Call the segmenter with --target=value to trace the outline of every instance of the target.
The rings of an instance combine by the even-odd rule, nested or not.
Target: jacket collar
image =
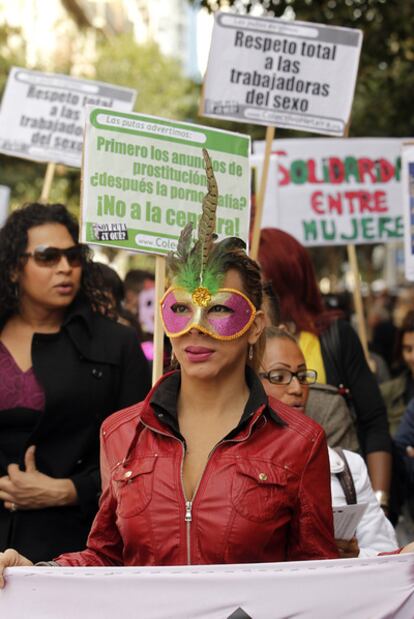
[[[178,370],[165,375],[157,382],[146,398],[141,418],[143,423],[160,432],[171,432],[178,438],[183,439],[179,431],[177,406],[179,390],[181,383],[181,374]],[[246,367],[246,380],[250,393],[249,397],[239,423],[225,438],[230,439],[243,430],[249,427],[256,417],[264,412],[278,425],[282,426],[287,425],[269,405],[268,399],[260,380],[251,368]]]
[[[87,300],[81,298],[76,300],[68,310],[62,326],[62,331],[66,333],[77,350],[80,356],[96,363],[113,364],[117,365],[117,354],[114,348],[110,343],[111,339],[107,337],[113,330],[109,323],[114,322],[104,316],[98,312],[94,312]],[[105,321],[108,321],[108,325],[105,325]]]
[[[65,328],[75,322],[79,322],[86,330],[91,338],[92,334],[93,311],[89,303],[81,292],[76,298],[69,307],[65,315],[62,327]]]

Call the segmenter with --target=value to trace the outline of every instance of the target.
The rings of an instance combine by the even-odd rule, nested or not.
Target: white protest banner
[[[6,588],[0,592],[0,616],[10,619],[111,619],[115,617],[155,619],[191,619],[197,617],[205,619],[366,619],[412,619],[414,615],[414,554],[363,559],[353,559],[236,565],[182,566],[173,567],[87,568],[40,567],[8,569],[6,573]]]
[[[268,183],[262,222],[262,227],[278,227],[293,235],[303,244],[309,246],[336,245],[352,245],[366,243],[384,243],[403,239],[403,216],[400,174],[402,139],[371,138],[323,139],[324,138],[301,139],[275,140],[273,144],[271,167],[271,179]],[[255,153],[263,151],[264,142],[255,142],[254,147]],[[259,167],[264,155],[255,155],[251,161]]]
[[[180,233],[185,224],[191,221],[196,228],[201,213],[202,201],[207,192],[207,185],[202,148],[206,148],[210,154],[219,190],[216,230],[219,237],[237,236],[248,242],[250,208],[249,137],[198,125],[173,121],[139,114],[126,114],[99,108],[90,108],[87,113],[83,170],[82,207],[82,241],[163,255],[175,248]]]
[[[414,281],[414,144],[403,145],[402,154],[402,197],[404,213],[405,232],[404,236],[405,262],[405,277],[410,281]]]
[[[362,41],[362,31],[303,22],[225,13],[216,13],[211,45],[200,110],[205,116],[301,130],[337,136],[343,135],[350,115]]]
[[[14,67],[10,72],[2,101],[0,117],[0,153],[41,162],[52,162],[80,168],[81,163],[85,117],[85,105],[103,106],[128,112],[132,110],[136,96],[135,90],[95,81],[79,79],[64,75],[43,73]]]

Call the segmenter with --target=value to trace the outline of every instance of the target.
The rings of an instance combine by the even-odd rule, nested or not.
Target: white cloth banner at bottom
[[[0,617],[10,619],[111,619],[118,618],[169,619],[333,619],[414,619],[414,553],[397,556],[377,557],[364,560],[341,560],[241,565],[191,566],[185,567],[74,568],[44,567],[8,569],[6,573],[7,586],[0,593]]]

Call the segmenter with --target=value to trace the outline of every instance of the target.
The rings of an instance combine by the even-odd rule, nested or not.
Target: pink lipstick
[[[189,346],[185,348],[186,355],[189,361],[197,363],[198,362],[202,362],[206,361],[212,357],[214,350],[205,347],[199,346]]]

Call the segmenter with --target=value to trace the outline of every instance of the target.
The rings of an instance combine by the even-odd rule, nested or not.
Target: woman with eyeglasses
[[[99,461],[99,426],[108,414],[144,398],[150,386],[147,365],[135,333],[104,316],[107,310],[107,299],[93,269],[89,248],[78,243],[78,224],[62,204],[47,205],[34,203],[12,212],[0,232],[0,551],[12,545],[33,561],[53,557],[62,552],[83,548],[96,509],[100,492]]]
[[[354,411],[361,452],[366,460],[372,484],[384,509],[389,509],[391,470],[391,443],[385,406],[376,380],[367,363],[357,334],[348,322],[342,319],[340,312],[325,309],[309,253],[294,237],[282,230],[274,228],[266,228],[261,231],[259,258],[264,278],[272,283],[274,291],[280,299],[280,319],[297,337],[308,366],[318,371],[318,382],[344,388],[348,395],[348,400]]]
[[[346,558],[374,556],[381,552],[393,551],[398,546],[393,527],[381,509],[370,483],[366,466],[362,458],[357,454],[347,450],[335,450],[329,447],[329,459],[331,474],[331,483],[332,505],[336,507],[352,503],[367,503],[367,508],[351,540],[336,540],[340,557]],[[259,375],[266,393],[305,414],[310,385],[317,381],[317,371],[307,368],[304,356],[294,337],[285,330],[275,327],[267,327],[265,331],[266,345]]]

